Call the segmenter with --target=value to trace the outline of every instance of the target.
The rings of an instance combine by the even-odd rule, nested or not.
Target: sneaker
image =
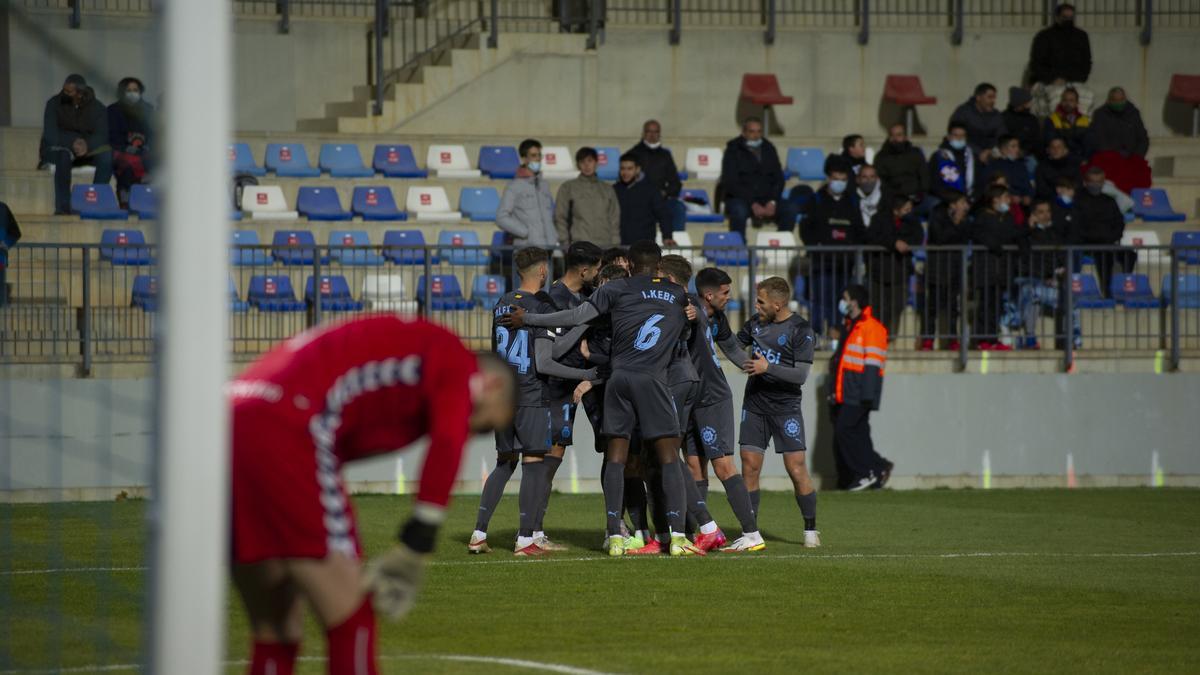
[[[567,545],[555,542],[551,540],[547,537],[543,536],[535,540],[535,542],[539,547],[548,552],[560,552],[570,550]]]
[[[919,347],[920,351],[932,351],[934,348],[934,340],[927,338],[922,340]]]
[[[695,547],[706,552],[718,549],[726,544],[727,540],[722,531],[718,528],[716,531],[710,534],[700,534],[695,537],[694,542]]]
[[[884,459],[885,464],[884,468],[880,471],[880,474],[876,484],[876,489],[882,489],[887,483],[891,475],[894,468],[894,463]]]
[[[625,538],[620,535],[613,535],[608,537],[605,548],[606,551],[609,556],[621,556],[625,554]]]
[[[468,554],[486,554],[491,552],[490,546],[488,545],[486,537],[478,538],[473,534],[468,544]]]
[[[644,545],[635,549],[626,548],[626,555],[658,555],[662,553],[662,546],[658,540],[654,539],[644,543]],[[641,541],[639,537],[638,541]]]
[[[813,530],[804,530],[804,548],[816,548],[821,546],[821,542],[819,536],[819,531]]]
[[[878,481],[874,475],[870,475],[860,479],[849,487],[848,491],[854,492],[867,490],[873,486]]]
[[[753,533],[745,534],[737,539],[728,546],[720,549],[720,552],[733,553],[739,553],[760,551],[766,548],[765,544],[760,533]]]
[[[705,551],[698,548],[687,540],[686,536],[679,534],[673,534],[671,538],[670,549],[670,555],[674,557],[679,556],[705,556]]]
[[[533,557],[545,555],[549,552],[543,549],[536,541],[522,548],[514,548],[514,555],[517,557]]]
[[[646,543],[642,536],[635,534],[624,537],[624,547],[627,553],[631,552],[634,550],[644,547]]]

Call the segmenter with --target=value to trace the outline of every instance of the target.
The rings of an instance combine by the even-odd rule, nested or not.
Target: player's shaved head
[[[511,424],[519,394],[517,381],[512,369],[497,355],[491,352],[481,352],[476,355],[478,371],[472,378],[470,383],[473,408],[469,423],[472,431],[476,433],[482,433],[505,427]]]
[[[640,240],[632,244],[629,249],[628,255],[634,274],[656,274],[662,257],[661,248],[652,240]]]
[[[662,257],[659,263],[659,269],[661,273],[669,277],[678,285],[686,287],[692,276],[692,266],[686,259],[681,256],[673,254],[669,254]]]
[[[543,249],[535,247],[529,247],[518,250],[514,256],[514,264],[523,280],[539,272],[539,267],[547,262],[548,258],[547,252]]]
[[[777,276],[773,276],[763,280],[757,284],[757,289],[761,291],[765,291],[772,300],[786,302],[790,300],[791,292],[790,284],[782,278]]]

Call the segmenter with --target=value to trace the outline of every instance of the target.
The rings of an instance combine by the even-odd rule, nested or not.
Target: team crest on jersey
[[[787,343],[787,336],[785,335],[780,335],[776,343],[780,346],[785,346]]]
[[[785,421],[784,430],[786,435],[792,438],[798,438],[800,433],[801,426],[798,420],[794,418],[789,418]]]
[[[572,433],[572,430],[570,426],[563,426],[560,434],[562,438],[566,439],[571,437]]]
[[[710,426],[705,426],[701,431],[701,439],[706,446],[711,446],[715,443],[717,436],[716,430]]]

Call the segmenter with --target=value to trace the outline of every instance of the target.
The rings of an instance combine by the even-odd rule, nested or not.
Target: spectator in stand
[[[854,247],[865,243],[865,228],[860,210],[849,183],[852,172],[849,166],[840,160],[828,166],[827,181],[806,205],[800,225],[801,239],[808,248],[811,277],[809,287],[811,325],[816,335],[824,335],[827,327],[835,327],[837,319],[835,309],[840,292],[849,284],[854,271],[855,255],[851,250],[821,251],[822,246]]]
[[[866,231],[866,243],[884,248],[884,252],[867,252],[866,257],[871,295],[875,300],[878,317],[893,338],[899,327],[898,323],[907,302],[909,277],[912,272],[912,258],[914,250],[924,243],[924,231],[920,223],[913,214],[913,205],[906,195],[892,196],[873,217]]]
[[[518,147],[522,162],[517,170],[515,179],[511,181],[503,193],[496,220],[498,227],[512,236],[514,246],[519,249],[532,246],[547,249],[557,249],[559,241],[554,221],[554,204],[547,182],[541,177],[541,143],[533,139],[525,139]]]
[[[831,163],[840,160],[846,165],[852,170],[852,182],[858,175],[861,169],[866,163],[866,145],[863,136],[856,133],[842,137],[842,152],[838,155],[830,155],[826,160],[824,169],[827,174]]]
[[[1030,112],[1031,96],[1027,90],[1017,87],[1011,87],[1009,91],[1009,103],[1002,116],[1007,133],[1017,138],[1030,176],[1034,175],[1038,158],[1043,150],[1041,122]]]
[[[117,195],[122,208],[127,208],[130,188],[134,184],[147,182],[152,167],[155,132],[153,115],[154,107],[144,100],[145,86],[138,78],[128,77],[119,81],[117,92],[117,101],[107,107],[107,115],[109,143],[113,151],[113,169],[117,182]]]
[[[1038,165],[1035,178],[1035,196],[1040,199],[1051,200],[1055,198],[1060,179],[1067,178],[1077,184],[1080,177],[1081,160],[1071,153],[1065,140],[1060,137],[1052,137],[1047,145],[1045,158]]]
[[[985,192],[983,205],[969,228],[971,243],[986,247],[986,252],[973,252],[971,266],[976,296],[973,338],[976,348],[983,350],[1008,351],[1012,349],[999,341],[999,319],[1003,309],[1002,298],[1016,276],[1016,263],[1023,255],[1004,249],[1016,245],[1027,252],[1028,242],[1028,230],[1015,224],[1010,213],[1010,196],[1007,189],[1000,185],[990,185]]]
[[[1149,145],[1149,138],[1139,111],[1126,97],[1125,91],[1120,87],[1114,87],[1109,92],[1106,104],[1095,112],[1092,119],[1090,140],[1091,152],[1090,162],[1103,168],[1115,185],[1123,192],[1130,192],[1135,188],[1151,186],[1151,171],[1145,159]]]
[[[720,183],[725,195],[725,210],[729,220],[729,229],[745,236],[746,222],[752,218],[756,227],[764,220],[775,220],[779,229],[790,231],[794,226],[796,214],[791,203],[781,199],[784,182],[782,169],[776,147],[763,137],[763,125],[761,120],[751,116],[743,122],[741,135],[729,141],[724,152]]]
[[[8,288],[6,278],[9,256],[9,251],[21,237],[21,233],[18,223],[6,203],[0,201],[0,308],[8,304]]]
[[[1020,142],[1015,136],[1007,134],[1001,137],[997,147],[999,154],[990,162],[988,174],[989,180],[995,175],[1004,175],[1011,195],[1016,198],[1015,202],[1024,208],[1031,205],[1034,192],[1033,179],[1021,154]]]
[[[46,102],[41,143],[42,163],[54,166],[55,204],[55,215],[70,215],[71,170],[74,166],[95,165],[94,184],[108,184],[112,178],[113,164],[112,149],[109,143],[106,111],[82,76],[73,73],[67,77],[60,92]]]
[[[878,211],[887,211],[892,199],[892,193],[882,185],[875,167],[869,164],[864,164],[860,169],[855,192],[862,215],[862,220],[865,226],[868,226]]]
[[[973,152],[968,143],[966,124],[952,120],[949,124],[946,136],[938,149],[929,157],[929,183],[931,193],[939,200],[946,201],[958,194],[971,195],[975,188],[976,165]]]
[[[661,141],[661,124],[656,120],[649,120],[643,124],[642,140],[627,152],[637,156],[639,166],[651,184],[657,187],[668,202],[672,216],[672,231],[679,231],[686,228],[686,206],[679,199],[682,187],[677,166],[670,151],[663,147]]]
[[[1117,202],[1113,197],[1105,193],[1105,172],[1097,166],[1091,166],[1084,175],[1083,190],[1075,193],[1071,228],[1068,234],[1070,243],[1076,245],[1119,246],[1125,227],[1125,221]],[[1086,251],[1094,259],[1101,293],[1107,298],[1110,294],[1110,282],[1114,265],[1119,265],[1124,273],[1132,273],[1136,262],[1136,252],[1129,249],[1111,250],[1100,250]],[[1077,253],[1073,261],[1073,271],[1078,272],[1082,265],[1081,256]]]
[[[627,153],[620,158],[619,179],[614,188],[619,206],[619,222],[620,244],[626,246],[638,241],[655,239],[656,225],[665,246],[674,246],[671,214],[668,201],[659,190],[646,176],[639,163],[636,154]]]
[[[1083,157],[1086,153],[1088,147],[1091,118],[1079,108],[1079,94],[1074,88],[1067,88],[1063,92],[1059,102],[1053,112],[1046,117],[1044,124],[1044,136],[1047,140],[1058,136],[1064,140],[1072,154],[1078,157]]]
[[[616,244],[620,239],[620,213],[615,191],[612,186],[597,178],[598,152],[592,147],[581,147],[575,156],[580,175],[563,183],[559,188],[555,202],[555,223],[558,240],[566,246],[578,241],[585,241],[606,247]]]
[[[1091,91],[1082,85],[1088,80],[1092,66],[1092,58],[1088,34],[1075,26],[1075,7],[1064,2],[1056,7],[1054,13],[1054,23],[1037,34],[1032,42],[1030,69],[1034,97],[1037,101],[1034,112],[1040,117],[1046,117],[1066,86],[1086,93],[1083,108],[1087,109],[1091,103]]]
[[[938,335],[949,335],[948,349],[956,351],[961,347],[957,337],[960,333],[959,323],[962,281],[962,253],[958,250],[937,250],[936,247],[964,246],[970,242],[969,227],[970,200],[964,193],[953,193],[934,208],[930,216],[927,245],[934,249],[927,251],[924,284],[925,291],[921,349],[925,351],[935,349]],[[941,317],[946,318],[946,328],[944,332],[939,329],[938,322]]]
[[[1021,227],[1025,224],[1025,214],[1020,202],[1020,198],[1010,192],[1006,173],[993,173],[982,188],[980,194],[976,199],[972,213],[977,213],[985,209],[989,203],[986,193],[988,188],[995,186],[1003,187],[1008,195],[1010,208],[1008,213],[1016,226]]]
[[[920,204],[929,190],[929,175],[924,156],[920,149],[912,145],[907,136],[905,125],[897,123],[889,127],[888,138],[875,157],[874,165],[885,189],[893,194],[906,195],[916,204]]]
[[[997,95],[995,87],[988,83],[981,83],[975,88],[973,97],[962,104],[955,110],[951,117],[951,122],[960,122],[966,129],[967,141],[974,153],[976,161],[983,165],[989,164],[999,138],[1006,132],[1003,115],[995,108]]]
[[[1025,261],[1019,284],[1017,310],[1019,324],[1024,330],[1024,338],[1020,344],[1023,349],[1040,349],[1037,339],[1038,319],[1048,314],[1057,317],[1056,333],[1061,333],[1061,318],[1058,301],[1061,291],[1065,291],[1065,254],[1060,250],[1044,250],[1050,247],[1060,248],[1068,242],[1067,231],[1054,216],[1054,210],[1050,201],[1038,198],[1034,203],[1030,213],[1029,238],[1033,249]]]

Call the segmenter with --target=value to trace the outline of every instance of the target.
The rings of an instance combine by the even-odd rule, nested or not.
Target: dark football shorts
[[[551,445],[551,409],[544,407],[523,406],[517,408],[512,426],[495,432],[497,451],[498,455],[513,452],[541,455],[548,452]]]
[[[642,439],[648,441],[680,435],[679,420],[674,398],[665,382],[645,373],[632,372],[614,372],[606,384],[602,430],[603,436],[629,438],[637,426],[640,430]]]
[[[687,430],[686,452],[690,456],[701,456],[711,460],[732,455],[734,451],[735,441],[733,403],[731,398],[710,405],[694,408]]]
[[[739,444],[742,449],[758,452],[765,452],[769,441],[773,440],[776,453],[786,453],[806,450],[805,435],[803,419],[799,412],[779,415],[763,415],[743,409],[739,437]]]
[[[566,383],[569,387],[559,384],[551,386],[551,395],[550,412],[552,420],[552,444],[564,447],[571,446],[573,442],[573,427],[578,405],[574,403],[573,398],[576,382]]]
[[[679,427],[682,434],[686,433],[695,403],[698,397],[700,382],[695,380],[671,384],[670,388],[676,407]]]

